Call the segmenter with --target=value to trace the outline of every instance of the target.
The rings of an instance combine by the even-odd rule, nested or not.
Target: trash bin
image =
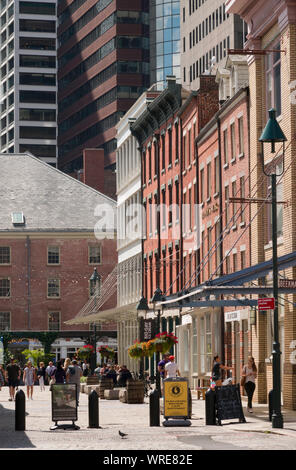
[[[205,407],[206,425],[216,425],[216,408],[215,404],[216,398],[216,393],[214,390],[210,389],[205,393]]]

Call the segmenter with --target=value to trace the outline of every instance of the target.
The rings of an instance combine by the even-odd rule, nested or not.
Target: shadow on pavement
[[[14,449],[35,448],[36,446],[32,444],[32,443],[26,434],[26,431],[15,431],[15,410],[5,408],[0,402],[0,449]],[[26,417],[28,414],[26,411]]]

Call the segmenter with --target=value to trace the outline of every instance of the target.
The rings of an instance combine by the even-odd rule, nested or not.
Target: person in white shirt
[[[178,366],[175,362],[175,357],[173,356],[169,356],[169,361],[165,366],[165,378],[174,378],[178,376],[176,375],[180,376],[180,372],[179,371]]]

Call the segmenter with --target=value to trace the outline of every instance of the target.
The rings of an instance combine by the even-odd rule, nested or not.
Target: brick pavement
[[[193,398],[193,413],[190,427],[149,427],[149,407],[148,398],[143,405],[135,405],[125,404],[118,401],[99,400],[101,429],[88,429],[88,398],[87,394],[81,394],[77,425],[80,430],[61,430],[51,431],[50,427],[54,424],[51,420],[51,396],[47,386],[45,392],[40,392],[39,387],[35,386],[33,400],[26,401],[26,432],[14,431],[14,414],[15,402],[8,402],[8,387],[3,387],[0,393],[0,450],[20,449],[59,450],[147,450],[186,451],[223,449],[227,450],[258,449],[265,450],[269,449],[280,450],[296,449],[296,412],[283,410],[285,425],[283,430],[273,430],[268,419],[268,411],[266,405],[254,405],[254,415],[245,414],[247,423],[239,423],[235,420],[223,422],[223,426],[205,426],[204,414],[205,410],[205,401]],[[118,434],[119,430],[128,434],[127,439],[121,439]]]

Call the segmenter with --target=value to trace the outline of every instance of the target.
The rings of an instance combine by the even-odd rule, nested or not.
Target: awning
[[[116,307],[106,310],[96,312],[83,317],[74,318],[63,323],[70,325],[78,324],[82,324],[100,322],[118,321],[125,320],[135,320],[137,317],[137,308],[138,302],[134,302],[136,303],[129,304],[125,306]]]

